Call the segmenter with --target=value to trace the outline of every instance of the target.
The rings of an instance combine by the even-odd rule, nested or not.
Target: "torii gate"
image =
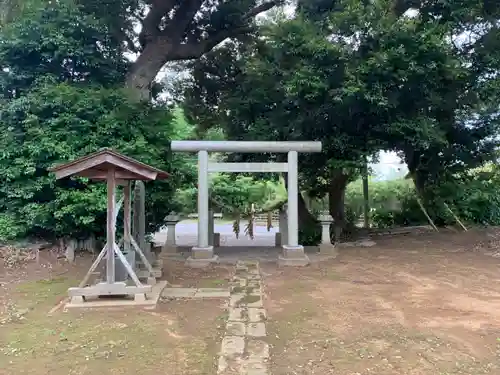
[[[208,172],[288,172],[288,243],[283,245],[283,252],[278,261],[280,265],[301,266],[309,264],[309,260],[302,246],[298,244],[298,152],[321,152],[322,148],[321,142],[281,142],[259,141],[172,141],[171,146],[172,151],[187,152],[198,152],[198,233],[197,246],[193,247],[191,256],[186,263],[191,267],[204,267],[219,260],[213,252],[213,246],[209,245],[209,189]],[[288,153],[287,163],[209,163],[208,152],[270,153]]]

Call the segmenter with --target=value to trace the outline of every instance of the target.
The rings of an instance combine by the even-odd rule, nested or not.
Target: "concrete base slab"
[[[229,290],[225,289],[226,290],[215,290],[216,289],[214,288],[202,288],[198,289],[193,298],[199,298],[203,299],[208,298],[229,298],[230,294]],[[213,290],[209,290],[211,289],[215,289]]]
[[[213,258],[214,254],[213,253],[213,246],[203,247],[196,247],[196,246],[191,248],[191,257],[194,259],[209,259]]]
[[[141,280],[146,279],[150,277],[150,274],[148,270],[146,269],[140,269],[135,271],[139,279]],[[154,278],[161,278],[163,273],[161,268],[153,268],[153,274]]]
[[[161,281],[154,285],[150,293],[141,293],[130,296],[125,296],[122,298],[108,298],[90,297],[84,298],[80,296],[73,296],[69,302],[65,304],[64,309],[91,308],[136,307],[142,307],[150,309],[154,309],[156,306],[163,290],[167,285],[167,281]]]
[[[190,257],[186,260],[185,264],[187,267],[196,268],[205,268],[213,264],[215,264],[219,263],[219,258],[217,255],[213,256],[211,257],[213,258],[196,258]]]
[[[115,282],[113,283],[101,282],[94,285],[89,286],[80,288],[81,287],[72,287],[68,289],[68,293],[69,297],[82,296],[86,299],[91,298],[96,298],[101,296],[105,296],[112,297],[112,296],[119,297],[126,295],[130,295],[150,293],[152,289],[151,285],[130,286],[123,282]]]
[[[303,257],[305,253],[304,251],[304,247],[300,245],[296,246],[283,245],[282,248],[283,253],[282,256],[286,258],[301,258]]]
[[[195,299],[218,298],[229,298],[230,293],[229,289],[221,288],[174,288],[169,287],[164,289],[161,296],[163,298],[171,298],[173,299],[178,298]]]
[[[301,258],[291,258],[280,256],[278,259],[278,266],[282,266],[301,267],[306,266],[310,264],[310,260],[308,256],[306,255],[305,255]]]
[[[161,295],[162,298],[193,298],[197,291],[197,288],[173,288],[169,287],[164,289]]]

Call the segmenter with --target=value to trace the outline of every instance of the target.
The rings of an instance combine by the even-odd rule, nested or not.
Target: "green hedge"
[[[424,203],[433,221],[440,225],[455,225],[455,220],[445,207],[445,202],[461,220],[470,224],[485,225],[500,225],[500,176],[496,168],[488,167],[480,170],[471,171],[468,176],[462,177],[451,183],[444,183],[436,188],[434,201]],[[406,179],[400,179],[391,181],[369,181],[369,194],[371,213],[371,222],[374,227],[383,228],[395,226],[404,226],[429,224],[419,206],[415,189],[412,180]],[[356,222],[362,220],[363,210],[363,203],[362,182],[359,180],[349,185],[346,192],[346,210],[352,214],[351,220]]]

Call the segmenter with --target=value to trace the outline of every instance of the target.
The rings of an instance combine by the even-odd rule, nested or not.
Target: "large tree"
[[[494,144],[487,138],[494,134],[496,123],[489,113],[491,106],[481,98],[481,90],[489,81],[484,69],[479,71],[468,62],[472,57],[455,48],[448,36],[463,25],[451,22],[443,24],[438,17],[431,18],[428,11],[412,18],[403,15],[408,8],[395,8],[395,3],[388,1],[361,2],[337,1],[330,9],[320,8],[324,18],[310,18],[311,6],[295,19],[272,26],[251,44],[232,44],[213,52],[194,64],[192,81],[188,85],[185,104],[188,111],[198,122],[208,126],[222,125],[231,139],[257,139],[280,140],[309,139],[322,140],[325,150],[323,154],[304,157],[301,162],[303,188],[318,196],[327,194],[330,198],[330,212],[341,225],[343,220],[343,198],[346,184],[353,175],[353,168],[362,164],[364,157],[382,149],[403,151],[412,171],[423,170],[426,158],[433,157],[434,173],[439,173],[452,165],[474,165],[488,157]],[[431,174],[419,173],[427,180]],[[477,82],[480,77],[482,84],[479,88]]]
[[[253,31],[256,16],[278,5],[284,4],[287,0],[133,0],[75,0],[84,11],[95,16],[106,24],[112,37],[120,39],[130,52],[138,56],[128,71],[126,84],[135,99],[148,100],[151,94],[152,84],[157,75],[167,62],[196,59],[208,52],[228,38],[235,38]],[[0,4],[0,22],[9,22],[26,7],[25,0],[3,0]],[[34,3],[38,6],[45,3],[38,0],[28,0],[28,3]]]

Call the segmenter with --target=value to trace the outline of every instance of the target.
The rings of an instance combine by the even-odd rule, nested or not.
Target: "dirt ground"
[[[33,263],[18,269],[8,269],[0,264],[0,374],[60,375],[115,374],[126,375],[191,374],[210,375],[216,373],[215,357],[219,349],[226,316],[222,300],[186,301],[165,301],[155,310],[97,310],[64,312],[59,309],[50,315],[51,310],[65,298],[67,287],[76,286],[90,265],[90,259],[78,258],[77,265],[72,267],[46,256],[39,266]],[[195,284],[200,281],[190,279],[188,275],[183,275],[182,281],[187,284]],[[203,282],[217,285],[217,279],[206,276]]]
[[[216,265],[206,269],[197,269],[186,267],[185,262],[168,260],[164,260],[164,265],[163,269],[164,273],[164,277],[173,287],[196,288],[227,288],[230,280],[234,271],[234,267],[229,265]]]
[[[490,238],[486,232],[477,230],[462,234],[425,234],[376,239],[377,245],[370,248],[342,248],[336,260],[299,269],[279,269],[270,264],[261,264],[264,280],[268,341],[271,345],[271,375],[316,374],[367,375],[500,375],[500,259],[485,254],[498,251],[500,234]],[[5,268],[0,258],[0,375],[83,375],[100,373],[115,375],[155,375],[167,373],[173,375],[215,375],[216,354],[219,350],[227,316],[222,300],[186,301],[165,301],[155,310],[99,310],[50,313],[66,295],[66,289],[77,284],[90,265],[90,259],[78,258],[76,267],[43,256],[40,265],[31,263],[20,268]],[[220,266],[207,270],[186,269],[182,263],[167,263],[164,276],[172,284],[185,287],[226,287],[233,267]]]
[[[329,262],[297,270],[288,269],[280,270],[270,266],[264,266],[268,337],[271,345],[272,375],[313,374],[363,375],[463,375],[500,374],[500,259],[485,255],[486,249],[478,247],[477,243],[489,239],[483,231],[472,231],[464,234],[431,234],[377,239],[377,246],[369,248],[343,248],[338,258]]]

